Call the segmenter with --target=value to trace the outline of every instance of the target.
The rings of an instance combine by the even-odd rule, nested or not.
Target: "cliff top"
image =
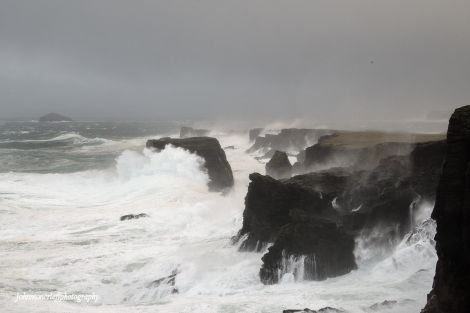
[[[323,137],[320,142],[323,145],[328,145],[339,146],[347,148],[363,148],[389,142],[400,143],[415,143],[445,140],[446,136],[445,133],[439,134],[429,134],[407,133],[392,133],[376,131],[340,131],[330,136]]]

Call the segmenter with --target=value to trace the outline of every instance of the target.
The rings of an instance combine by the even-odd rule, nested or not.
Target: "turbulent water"
[[[229,239],[240,229],[249,173],[256,171],[264,173],[264,165],[244,152],[249,145],[246,133],[215,133],[223,146],[236,146],[225,151],[235,175],[235,188],[227,195],[207,192],[208,175],[200,170],[202,159],[178,148],[168,148],[159,154],[143,149],[147,138],[176,135],[179,125],[167,123],[5,123],[0,126],[0,303],[1,312],[165,312],[225,313],[248,312],[281,313],[283,309],[336,307],[352,312],[419,312],[431,287],[436,259],[432,238],[435,231],[435,224],[428,219],[430,206],[422,209],[422,216],[416,217],[417,228],[391,251],[368,245],[367,238],[358,238],[356,252],[360,269],[347,275],[321,282],[296,281],[292,273],[303,269],[301,260],[287,260],[281,284],[270,286],[261,285],[258,275],[262,253],[240,253]],[[73,301],[17,300],[19,294],[41,295],[50,293],[97,295],[96,301],[77,303]],[[172,273],[177,272],[174,286],[151,283]],[[150,217],[120,222],[120,215],[146,213]]]

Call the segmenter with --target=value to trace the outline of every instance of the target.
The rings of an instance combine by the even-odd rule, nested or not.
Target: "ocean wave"
[[[52,138],[46,139],[34,139],[14,140],[10,140],[0,141],[0,148],[17,149],[32,149],[53,147],[72,146],[99,145],[113,143],[113,141],[108,139],[100,138],[88,138],[81,135],[75,132],[67,132],[69,133],[64,133]]]

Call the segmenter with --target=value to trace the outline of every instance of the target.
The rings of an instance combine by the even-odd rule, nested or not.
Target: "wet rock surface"
[[[176,279],[176,278],[179,273],[177,269],[172,271],[172,273],[168,276],[160,278],[150,283],[147,287],[150,288],[156,288],[163,287],[169,289],[170,293],[173,294],[177,293],[180,291],[175,287]]]
[[[141,218],[150,217],[145,213],[141,213],[139,214],[131,214],[125,215],[120,217],[120,221],[130,220],[133,219],[137,219]]]
[[[470,312],[470,184],[470,106],[466,106],[456,110],[450,119],[447,137],[447,149],[444,166],[437,191],[435,206],[431,217],[437,222],[436,247],[438,258],[432,292],[428,296],[428,302],[422,313],[457,313]]]
[[[219,142],[216,138],[206,137],[194,137],[190,138],[178,139],[168,138],[164,138],[147,141],[147,148],[152,148],[158,151],[163,150],[167,145],[171,145],[182,148],[203,158],[205,162],[205,168],[207,169],[210,180],[209,184],[208,184],[211,191],[222,191],[232,187],[234,183],[233,175],[231,167],[227,160],[226,155]]]
[[[275,151],[275,152],[270,161],[266,165],[266,174],[274,178],[279,179],[290,178],[292,174],[292,166],[290,162],[286,153],[279,151]]]

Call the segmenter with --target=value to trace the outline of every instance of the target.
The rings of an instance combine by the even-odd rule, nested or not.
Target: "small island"
[[[43,116],[39,118],[39,121],[42,122],[70,122],[74,121],[70,118],[56,113],[50,113],[48,114]]]

